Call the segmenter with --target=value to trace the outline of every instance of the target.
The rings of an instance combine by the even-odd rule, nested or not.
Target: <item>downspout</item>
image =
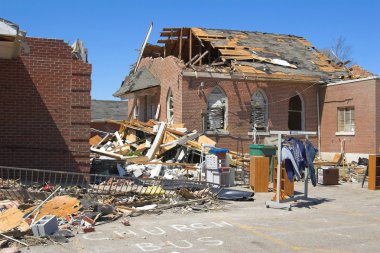
[[[320,119],[320,115],[319,98],[319,88],[318,86],[317,93],[317,113],[318,129],[318,147],[319,157],[321,157],[321,139],[320,132],[321,134]]]

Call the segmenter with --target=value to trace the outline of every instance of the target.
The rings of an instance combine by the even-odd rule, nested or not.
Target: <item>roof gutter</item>
[[[309,79],[288,78],[280,78],[263,76],[259,76],[255,75],[255,76],[246,75],[243,73],[231,73],[233,74],[228,73],[212,72],[200,71],[202,72],[194,71],[189,71],[187,70],[182,72],[182,75],[186,77],[205,78],[225,79],[226,80],[254,80],[275,81],[282,81],[303,82],[318,82],[322,84],[326,82],[320,80],[318,77],[312,77]]]
[[[380,80],[380,76],[372,76],[370,77],[362,78],[350,80],[337,82],[333,83],[328,83],[321,86],[325,87],[339,85],[352,83],[364,81],[373,80]]]

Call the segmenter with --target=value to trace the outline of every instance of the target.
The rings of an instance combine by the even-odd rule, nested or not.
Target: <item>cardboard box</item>
[[[327,185],[338,185],[339,183],[339,169],[334,167],[326,167],[322,166],[322,167],[318,169],[318,184]]]

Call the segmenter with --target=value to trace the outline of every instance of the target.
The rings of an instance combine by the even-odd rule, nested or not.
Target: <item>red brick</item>
[[[0,106],[2,110],[0,117],[0,165],[51,170],[57,170],[81,172],[89,172],[89,153],[88,144],[84,145],[76,140],[89,138],[90,134],[90,111],[91,65],[72,58],[70,46],[62,40],[38,38],[27,38],[26,41],[30,48],[30,54],[22,54],[18,58],[11,60],[0,59],[0,89],[1,95]],[[86,124],[79,126],[75,125],[76,120]],[[78,153],[81,157],[77,158]]]

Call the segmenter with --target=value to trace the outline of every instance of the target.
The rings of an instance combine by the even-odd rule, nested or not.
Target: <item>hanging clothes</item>
[[[285,161],[285,169],[287,173],[289,181],[293,181],[294,176],[298,182],[299,179],[300,181],[301,176],[299,170],[297,162],[296,162],[292,153],[289,147],[285,146],[282,148],[281,155],[282,161],[286,160]]]
[[[306,156],[305,147],[302,141],[296,138],[292,137],[288,139],[288,141],[289,147],[291,151],[298,166],[300,172],[304,170],[305,170],[307,161],[306,160]]]
[[[306,145],[306,153],[308,165],[310,177],[312,182],[312,184],[315,188],[316,184],[316,177],[313,163],[315,156],[316,155],[318,151],[308,139],[307,138],[305,143]]]

